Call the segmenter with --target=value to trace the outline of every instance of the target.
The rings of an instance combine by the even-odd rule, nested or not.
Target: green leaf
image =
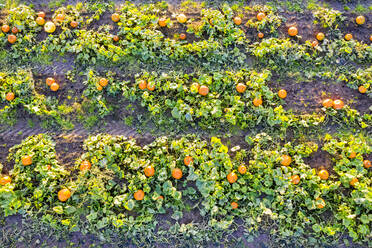
[[[364,225],[359,225],[359,229],[358,227],[359,233],[360,233],[364,235],[368,235],[370,233],[369,228],[368,226],[363,224]]]
[[[97,212],[93,211],[90,211],[92,212],[88,215],[86,217],[89,222],[93,222],[96,218],[97,220]]]
[[[135,201],[132,199],[128,200],[124,205],[124,207],[128,210],[132,210],[133,209],[135,205]]]
[[[63,207],[61,206],[55,206],[54,208],[53,206],[53,211],[57,213],[58,214],[63,214]]]
[[[369,219],[367,215],[366,214],[362,214],[360,218],[361,222],[365,224],[368,224],[370,220]]]
[[[183,216],[183,215],[182,211],[177,211],[179,210],[175,211],[174,212],[171,217],[176,220],[178,220],[182,218]]]
[[[318,224],[314,224],[312,227],[315,232],[320,232],[322,229],[322,227]]]
[[[177,119],[181,118],[180,117],[180,113],[177,107],[174,107],[171,112],[172,116]]]
[[[76,212],[76,208],[73,206],[66,206],[65,209],[65,213],[69,215],[70,215]]]

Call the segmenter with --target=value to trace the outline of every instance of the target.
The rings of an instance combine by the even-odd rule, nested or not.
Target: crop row
[[[92,16],[84,16],[86,9],[81,5],[63,7],[56,10],[48,23],[58,28],[58,35],[55,30],[44,39],[40,39],[45,21],[37,24],[35,19],[45,17],[45,13],[41,14],[26,6],[21,6],[10,11],[6,21],[9,28],[16,27],[17,41],[10,46],[8,40],[8,33],[1,32],[0,40],[9,51],[4,57],[25,61],[29,59],[58,54],[62,56],[74,54],[77,62],[89,65],[98,63],[105,64],[124,65],[128,62],[140,61],[144,63],[156,64],[167,63],[171,61],[184,63],[189,66],[197,65],[208,69],[211,65],[234,66],[243,67],[249,58],[255,58],[265,66],[269,66],[278,71],[299,68],[305,66],[319,68],[351,62],[361,65],[369,65],[372,60],[371,46],[354,40],[344,40],[340,27],[342,22],[341,13],[322,8],[313,11],[315,20],[320,29],[327,29],[330,34],[322,34],[316,46],[310,41],[301,42],[301,30],[297,31],[298,35],[288,38],[278,38],[278,34],[252,42],[246,29],[256,29],[263,32],[276,33],[284,18],[278,16],[269,6],[252,6],[242,7],[223,5],[220,10],[212,9],[197,9],[197,15],[193,14],[189,19],[181,13],[169,13],[168,7],[165,3],[138,5],[127,3],[122,5],[112,17],[113,21],[96,29],[91,28]],[[173,37],[167,37],[167,33],[178,32],[180,28],[193,37],[192,39],[180,39],[178,33]],[[249,16],[246,25],[237,25],[234,17]],[[356,85],[365,87],[367,94],[371,92],[370,81]],[[169,19],[163,19],[164,16],[173,16],[174,26]],[[262,13],[263,17],[255,16],[256,13]],[[366,24],[356,25],[356,29]]]
[[[10,73],[0,72],[0,101],[1,105],[0,112],[1,119],[0,123],[9,125],[14,124],[16,120],[15,116],[20,109],[25,110],[29,113],[43,119],[47,119],[67,128],[73,128],[64,117],[73,111],[72,107],[67,106],[59,103],[57,99],[53,97],[48,97],[36,91],[33,76],[31,72],[23,70],[19,70],[15,73]]]
[[[135,76],[134,81],[118,80],[112,76],[104,87],[100,85],[102,78],[93,71],[88,72],[86,84],[88,86],[84,94],[90,98],[100,113],[109,114],[109,108],[104,104],[108,101],[105,99],[119,95],[132,101],[139,101],[156,119],[160,125],[170,118],[182,123],[192,123],[196,122],[202,127],[208,129],[217,127],[222,123],[242,128],[253,127],[260,125],[280,127],[284,130],[289,127],[304,127],[317,126],[331,119],[335,119],[342,123],[351,126],[355,125],[365,128],[371,125],[371,115],[367,114],[361,115],[355,110],[351,109],[339,100],[333,98],[330,105],[324,104],[328,99],[319,99],[319,107],[323,107],[324,113],[304,114],[295,114],[290,110],[285,110],[282,105],[287,97],[286,89],[277,89],[277,93],[270,88],[271,73],[268,69],[261,72],[242,70],[238,71],[231,71],[207,73],[184,74],[172,71],[165,73],[150,72],[145,71]],[[333,104],[333,100],[337,103],[341,105]]]
[[[156,226],[156,216],[171,210],[173,219],[180,220],[191,202],[195,209],[199,209],[201,215],[209,219],[211,228],[228,229],[236,217],[241,217],[249,230],[257,230],[268,221],[275,224],[272,233],[278,233],[283,237],[310,233],[320,238],[340,235],[346,230],[355,241],[372,241],[370,228],[372,204],[371,193],[371,163],[368,159],[372,151],[372,140],[362,135],[324,136],[322,150],[332,157],[333,171],[328,171],[326,167],[305,164],[304,160],[318,150],[318,145],[312,142],[279,144],[264,132],[247,139],[250,149],[243,149],[238,146],[228,147],[215,137],[208,142],[189,136],[178,139],[159,138],[144,147],[137,145],[135,140],[121,136],[99,135],[90,137],[84,141],[84,153],[77,159],[73,168],[67,168],[56,160],[55,142],[47,135],[43,134],[29,137],[10,149],[8,159],[15,167],[7,174],[2,175],[0,181],[0,209],[6,216],[18,213],[26,213],[50,224],[55,228],[66,228],[73,231],[79,230],[83,232],[94,231],[110,226],[125,230],[131,233]],[[183,227],[186,232],[195,230],[191,222]]]
[[[224,126],[236,126],[243,129],[260,125],[271,127],[278,127],[285,131],[288,127],[301,128],[321,126],[330,121],[361,128],[371,127],[372,117],[367,113],[362,114],[346,105],[339,99],[322,99],[324,96],[319,96],[319,108],[323,107],[322,112],[310,114],[296,114],[289,110],[285,110],[282,105],[286,101],[287,93],[285,89],[277,89],[276,93],[270,86],[271,73],[268,69],[261,72],[242,70],[238,71],[231,71],[207,73],[196,73],[186,74],[173,71],[162,73],[144,71],[130,80],[120,79],[120,75],[110,72],[101,76],[93,70],[87,70],[86,79],[83,83],[85,88],[78,100],[79,105],[82,101],[86,109],[88,105],[90,109],[84,114],[88,115],[93,114],[97,119],[101,119],[112,113],[117,106],[108,102],[120,102],[120,100],[128,100],[139,104],[147,110],[151,118],[160,126],[174,123],[196,125],[208,129]],[[35,83],[31,73],[20,69],[17,73],[2,73],[0,79],[0,95],[3,106],[1,110],[1,118],[3,123],[11,123],[20,107],[44,119],[53,121],[59,125],[69,129],[73,127],[66,117],[79,112],[74,104],[59,103],[54,95],[46,96],[35,91]],[[58,91],[60,85],[52,78],[48,78],[41,84],[41,89],[49,87],[53,91]]]

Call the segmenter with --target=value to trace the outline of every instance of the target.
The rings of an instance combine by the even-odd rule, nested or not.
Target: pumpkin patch
[[[0,63],[0,217],[2,233],[0,243],[5,247],[48,246],[209,247],[371,247],[371,196],[372,116],[371,20],[370,7],[367,2],[306,0],[257,2],[249,1],[70,1],[38,1],[1,2]]]

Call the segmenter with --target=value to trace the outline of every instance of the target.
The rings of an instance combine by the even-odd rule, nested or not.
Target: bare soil
[[[372,112],[368,109],[372,104],[372,100],[365,94],[361,94],[356,90],[349,88],[344,84],[328,81],[299,82],[289,80],[279,84],[277,89],[284,88],[287,92],[287,97],[284,102],[283,107],[288,110],[291,109],[296,113],[306,113],[321,112],[322,105],[322,101],[327,98],[336,99],[341,99],[352,108],[358,110],[362,114]]]

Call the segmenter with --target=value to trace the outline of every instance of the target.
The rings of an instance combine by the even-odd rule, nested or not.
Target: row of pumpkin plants
[[[0,72],[0,124],[13,125],[17,122],[18,112],[22,113],[24,111],[41,119],[49,120],[52,123],[70,129],[74,126],[66,119],[66,115],[72,114],[74,110],[72,107],[59,102],[55,97],[45,95],[36,91],[34,78],[31,72],[26,70],[18,70],[14,73],[4,72]]]
[[[97,30],[89,28],[85,22],[91,23],[91,17],[87,17],[85,21],[81,13],[84,9],[82,5],[62,7],[54,12],[52,19],[52,25],[62,26],[60,32],[56,35],[51,34],[44,40],[38,41],[37,36],[42,29],[36,22],[37,13],[29,7],[23,6],[10,10],[7,18],[8,28],[15,27],[17,32],[21,30],[19,42],[8,48],[10,52],[5,56],[22,60],[43,55],[56,53],[60,55],[75,54],[77,62],[91,65],[97,62],[121,65],[129,61],[139,61],[149,63],[186,62],[190,65],[197,64],[207,68],[213,64],[230,66],[235,65],[244,66],[248,57],[252,56],[261,61],[266,65],[282,71],[283,67],[287,70],[294,66],[300,68],[306,64],[317,68],[343,64],[347,61],[351,61],[360,65],[369,65],[372,60],[372,53],[371,46],[354,40],[344,40],[339,27],[342,20],[340,12],[320,8],[314,12],[314,17],[318,24],[329,31],[329,35],[322,34],[318,45],[314,47],[311,40],[301,44],[294,39],[281,39],[273,37],[263,39],[259,42],[251,43],[242,28],[234,23],[233,17],[241,12],[261,13],[264,17],[255,17],[246,24],[251,28],[268,29],[273,33],[277,32],[283,18],[276,15],[269,6],[248,6],[243,9],[228,5],[222,5],[221,10],[211,9],[201,9],[200,16],[197,21],[180,18],[180,14],[176,12],[178,24],[187,28],[187,32],[197,36],[196,40],[188,42],[181,39],[167,38],[159,23],[159,18],[167,12],[168,5],[163,3],[138,5],[124,3],[112,18],[115,22],[108,26],[103,25]],[[371,91],[370,82],[353,86],[362,86],[369,95]],[[7,33],[1,32],[0,38],[5,46],[7,43]],[[81,26],[71,27],[70,22],[78,22]],[[115,34],[110,33],[111,25],[115,25]],[[46,15],[38,13],[39,17]]]
[[[113,113],[114,109],[120,107],[107,102],[126,100],[138,103],[147,110],[151,118],[160,126],[172,123],[198,125],[206,129],[212,129],[223,126],[236,126],[243,129],[263,125],[271,127],[280,127],[285,131],[288,127],[305,128],[323,125],[330,121],[353,127],[366,128],[372,125],[372,116],[367,113],[361,114],[347,105],[340,99],[332,99],[319,96],[319,108],[323,111],[316,113],[305,113],[299,114],[284,109],[282,105],[286,100],[288,92],[284,89],[280,89],[276,92],[270,88],[271,73],[268,69],[261,72],[250,71],[244,70],[207,73],[194,73],[186,74],[173,71],[162,73],[144,71],[140,74],[135,75],[134,79],[125,80],[111,72],[101,76],[93,70],[87,70],[86,74],[85,89],[79,101],[83,101],[93,108],[85,114],[92,114],[97,118],[101,119]],[[35,90],[35,83],[30,72],[20,70],[16,73],[0,73],[0,95],[3,106],[0,113],[3,123],[14,121],[14,116],[19,107],[26,109],[30,114],[34,114],[42,118],[48,118],[53,120],[61,126],[66,126],[66,117],[76,113],[76,104],[68,105],[59,102],[53,95],[47,97]],[[45,79],[45,88],[49,86],[52,91],[58,91],[60,86],[56,80],[50,77]]]
[[[243,44],[245,36],[244,31],[245,28],[253,28],[260,32],[258,37],[263,39],[264,35],[262,32],[266,31],[269,33],[279,34],[278,30],[285,18],[276,14],[270,6],[262,5],[242,6],[223,4],[220,9],[204,8],[200,6],[188,17],[183,13],[170,13],[169,6],[165,3],[136,5],[128,2],[119,6],[118,11],[111,16],[111,20],[130,33],[130,29],[136,29],[140,35],[142,30],[147,31],[146,34],[160,38],[164,38],[164,35],[160,36],[161,32],[156,32],[157,29],[166,28],[170,28],[174,26],[187,28],[187,32],[195,35],[196,37],[201,38],[206,35],[212,38],[223,38],[223,45],[238,44]],[[53,14],[50,21],[45,22],[46,13],[42,11],[37,13],[28,6],[21,5],[20,7],[10,10],[10,14],[6,21],[2,26],[2,33],[10,33],[8,36],[8,42],[14,44],[17,40],[16,35],[24,29],[30,29],[31,32],[39,31],[43,26],[45,32],[53,34],[60,25],[62,30],[80,28],[86,28],[92,21],[91,17],[83,17],[82,14],[86,14],[86,6],[80,3],[75,6],[70,5],[57,9]],[[338,29],[346,18],[338,11],[317,6],[313,12],[314,20],[314,24],[319,24],[321,28],[328,28],[332,30]],[[298,37],[301,33],[295,24],[289,26],[287,33],[292,37]],[[326,34],[322,32],[318,32],[314,37],[313,47],[317,46],[321,42],[325,39]],[[366,18],[362,15],[355,17],[355,28],[366,25]],[[187,36],[184,32],[180,34],[175,34],[175,37],[180,40],[185,40]],[[349,33],[344,36],[345,40],[350,41],[354,36]],[[111,35],[113,41],[118,42],[121,38],[117,35]],[[242,26],[244,16],[248,16],[248,21]],[[169,14],[173,18],[166,18]],[[372,36],[368,39],[372,42]],[[187,11],[186,7],[182,10]]]
[[[177,221],[181,219],[185,210],[192,208],[208,219],[210,228],[229,229],[237,217],[241,218],[248,231],[258,230],[266,224],[271,223],[271,234],[283,237],[311,235],[320,239],[341,236],[345,231],[357,242],[371,242],[372,203],[371,166],[372,139],[368,136],[348,134],[332,136],[328,134],[322,138],[322,150],[331,157],[333,167],[307,164],[303,161],[318,150],[318,144],[311,142],[278,142],[264,132],[246,139],[250,148],[228,147],[215,137],[208,142],[192,136],[187,136],[177,139],[162,137],[143,147],[137,145],[135,140],[124,137],[101,134],[87,138],[84,142],[84,153],[77,159],[74,168],[65,168],[56,158],[55,143],[49,135],[42,134],[28,137],[22,143],[11,148],[8,158],[9,162],[14,163],[14,168],[0,177],[0,211],[7,216],[20,213],[36,217],[56,228],[63,228],[71,231],[94,232],[106,227],[114,227],[133,234],[139,231],[154,229],[158,223],[157,214],[171,213],[171,217]],[[183,224],[182,232],[195,231],[196,223]]]
[[[284,89],[270,89],[271,73],[268,69],[261,72],[243,69],[238,71],[229,71],[209,73],[192,73],[186,74],[173,71],[162,73],[145,71],[140,74],[135,75],[134,81],[117,79],[113,73],[109,72],[102,78],[93,70],[88,71],[85,83],[87,87],[84,93],[102,114],[106,115],[110,113],[106,98],[115,97],[122,95],[125,99],[138,102],[149,111],[159,125],[167,122],[171,118],[181,123],[196,123],[206,129],[212,129],[222,124],[243,128],[254,127],[261,124],[272,127],[279,127],[284,130],[289,127],[299,128],[303,127],[318,126],[330,120],[340,122],[346,125],[367,128],[372,124],[372,117],[369,113],[362,114],[348,106],[340,99],[332,99],[319,96],[319,108],[323,109],[323,113],[310,113],[297,114],[283,108],[288,92]]]

